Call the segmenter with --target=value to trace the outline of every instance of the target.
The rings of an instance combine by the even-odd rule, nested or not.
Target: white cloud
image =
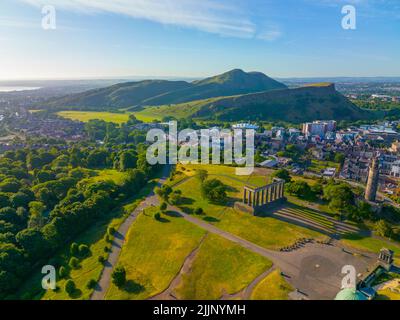
[[[258,34],[257,37],[259,39],[269,41],[274,41],[281,37],[282,36],[282,32],[280,30],[276,29],[270,29],[272,30],[267,30],[263,32]]]
[[[111,13],[124,15],[136,18],[144,19],[168,25],[173,25],[182,27],[195,29],[224,36],[230,36],[244,38],[253,38],[256,34],[256,25],[251,21],[241,12],[242,8],[237,1],[230,1],[226,3],[219,3],[209,0],[18,0],[39,7],[45,5],[54,5],[57,9],[75,11],[89,14],[96,13]]]

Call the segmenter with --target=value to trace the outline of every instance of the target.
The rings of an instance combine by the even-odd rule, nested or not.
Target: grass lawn
[[[99,120],[103,120],[107,122],[111,122],[119,124],[127,122],[131,113],[118,113],[106,112],[84,111],[62,111],[57,113],[59,116],[73,120],[79,120],[77,121],[87,122],[95,119]],[[137,119],[144,122],[150,122],[154,120],[159,120],[159,117],[153,116],[149,113],[144,110],[140,112],[134,113]]]
[[[320,173],[324,170],[328,168],[336,168],[337,171],[339,168],[339,164],[331,161],[319,160],[314,159],[312,160],[311,161],[311,165],[306,169],[308,170],[316,173]]]
[[[389,289],[384,289],[386,290],[381,290],[377,292],[376,300],[400,300],[400,293],[398,293],[394,292]]]
[[[341,240],[344,244],[357,249],[370,251],[377,253],[384,247],[394,251],[398,259],[400,256],[400,245],[390,241],[386,240],[369,237],[362,237],[358,235],[351,234],[347,236]]]
[[[214,300],[219,299],[225,294],[233,294],[242,290],[248,285],[258,276],[272,266],[271,262],[265,258],[249,251],[234,243],[213,234],[209,234],[202,244],[193,262],[189,273],[183,276],[180,284],[175,290],[179,299],[188,299],[192,300],[201,299]]]
[[[162,214],[162,221],[158,221],[153,217],[157,209],[147,209],[145,213],[139,216],[129,231],[125,244],[120,255],[119,264],[126,268],[128,284],[122,289],[118,289],[113,283],[106,294],[106,299],[111,300],[126,300],[145,299],[155,295],[166,289],[171,281],[178,273],[183,264],[185,259],[194,249],[199,243],[205,233],[206,232],[181,218]]]
[[[280,275],[280,270],[274,270],[266,277],[259,283],[257,285],[254,289],[251,295],[251,300],[288,300],[289,296],[288,296],[290,292],[295,291],[290,284],[286,282],[284,278]]]
[[[221,166],[199,166],[209,172],[209,178],[217,178],[225,184],[229,186],[228,194],[230,205],[227,206],[210,203],[202,197],[201,192],[200,182],[195,176],[176,186],[175,189],[181,190],[184,198],[180,207],[186,212],[191,213],[195,208],[200,207],[204,210],[205,216],[198,217],[206,221],[214,224],[218,227],[266,248],[277,249],[290,245],[300,238],[310,238],[321,239],[326,237],[317,232],[269,217],[257,217],[234,210],[232,206],[234,201],[240,200],[242,196],[242,191],[245,181],[249,177],[239,177],[234,174],[234,168]],[[187,167],[193,170],[192,165]]]
[[[97,175],[93,177],[89,178],[90,183],[110,180],[116,183],[117,184],[122,184],[124,180],[127,176],[125,172],[121,172],[117,170],[109,169],[105,169],[107,170],[95,170],[95,171]]]

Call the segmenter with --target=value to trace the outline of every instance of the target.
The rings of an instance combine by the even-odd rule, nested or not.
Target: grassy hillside
[[[357,107],[341,94],[336,91],[333,84],[323,84],[319,84],[293,89],[274,90],[266,92],[242,95],[197,101],[170,106],[156,107],[146,109],[148,113],[179,116],[203,119],[215,119],[227,121],[260,120],[281,121],[296,123],[318,119],[353,120],[367,119],[375,116],[370,112]]]
[[[183,81],[149,80],[137,82],[130,82],[117,84],[106,88],[96,89],[77,94],[74,94],[52,100],[43,105],[38,106],[39,109],[45,108],[56,110],[76,110],[105,111],[121,109],[136,109],[140,106],[155,105],[173,104],[217,97],[251,93],[286,88],[286,86],[274,80],[259,72],[253,72],[247,73],[241,70],[236,69],[226,73],[213,77],[191,83]]]
[[[174,91],[192,86],[189,82],[181,81],[151,80],[144,80],[146,81],[121,83],[106,88],[96,89],[77,94],[70,95],[53,100],[44,105],[44,107],[52,109],[93,110],[98,111],[115,109],[126,108],[140,104],[145,100],[149,98],[154,97],[167,92]]]
[[[247,73],[239,69],[235,69],[226,73],[199,81],[193,82],[191,87],[184,88],[179,90],[161,95],[157,97],[146,100],[143,104],[148,105],[178,104],[180,103],[217,97],[268,91],[276,89],[283,89],[287,88],[285,85],[266,76],[264,73],[254,72]]]

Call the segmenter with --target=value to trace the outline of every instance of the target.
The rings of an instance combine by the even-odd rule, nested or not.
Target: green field
[[[315,231],[301,227],[270,217],[257,217],[234,210],[233,203],[241,200],[243,186],[250,177],[242,177],[234,175],[234,168],[222,166],[209,166],[199,166],[209,172],[209,178],[217,178],[229,187],[228,195],[229,199],[229,206],[210,203],[202,197],[201,191],[200,182],[194,175],[198,167],[190,166],[185,166],[186,170],[179,169],[182,173],[179,177],[180,182],[174,188],[181,191],[184,197],[180,208],[186,212],[191,213],[195,208],[200,207],[204,210],[205,215],[197,217],[211,223],[220,228],[266,248],[278,250],[283,247],[291,245],[301,238],[325,239],[325,236]],[[253,182],[256,181],[262,185],[269,177],[256,175],[250,178]],[[181,175],[187,175],[192,178],[183,180]]]
[[[192,300],[201,299],[214,300],[219,299],[224,295],[231,295],[237,293],[242,290],[247,286],[258,276],[272,266],[271,262],[265,258],[249,251],[234,243],[215,235],[209,234],[201,246],[190,268],[190,273],[184,275],[180,284],[175,291],[179,299],[188,299]]]
[[[377,295],[376,300],[394,300],[399,301],[400,299],[400,293],[394,292],[389,289],[384,289],[386,290],[381,290],[377,292]]]
[[[328,168],[336,168],[337,171],[339,168],[339,164],[331,161],[318,160],[314,159],[312,160],[311,161],[311,166],[308,167],[307,170],[314,172],[318,174],[319,174],[324,170]]]
[[[348,235],[340,241],[344,243],[344,244],[357,249],[370,251],[378,253],[382,248],[387,248],[395,252],[396,257],[400,257],[400,244],[381,239],[369,237],[364,237],[356,235]]]
[[[120,255],[119,264],[125,267],[127,272],[127,285],[123,288],[119,290],[113,283],[106,294],[106,299],[111,300],[127,300],[146,299],[159,293],[166,289],[174,277],[176,276],[183,264],[185,259],[194,248],[198,246],[200,239],[204,236],[205,232],[182,218],[166,215],[162,215],[162,221],[157,221],[154,216],[156,209],[147,209],[145,213],[139,216],[129,231],[125,244]]]
[[[90,120],[103,120],[107,122],[111,122],[119,124],[125,123],[128,121],[130,113],[119,113],[103,112],[81,111],[62,111],[57,113],[59,116],[73,120],[79,120],[77,121],[87,122]],[[138,120],[145,122],[150,122],[154,120],[159,120],[160,118],[156,116],[152,116],[150,112],[146,112],[145,110],[137,113],[133,113]]]
[[[266,277],[259,283],[255,287],[251,295],[251,300],[288,300],[290,296],[288,296],[290,292],[294,291],[294,288],[288,283],[285,280],[281,275],[280,270],[274,270]]]

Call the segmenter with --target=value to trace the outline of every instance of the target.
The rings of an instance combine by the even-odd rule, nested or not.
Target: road
[[[134,222],[139,214],[145,209],[150,207],[159,205],[159,200],[158,196],[154,194],[152,190],[149,194],[139,205],[128,217],[121,225],[117,231],[114,240],[111,245],[111,251],[105,264],[99,281],[95,289],[90,298],[92,300],[102,300],[104,299],[111,282],[111,277],[114,267],[117,265],[120,254],[125,241],[126,236],[131,226]],[[165,183],[166,179],[168,179],[170,171],[170,166],[165,166],[162,173],[162,177],[158,181],[157,185],[160,186]]]

